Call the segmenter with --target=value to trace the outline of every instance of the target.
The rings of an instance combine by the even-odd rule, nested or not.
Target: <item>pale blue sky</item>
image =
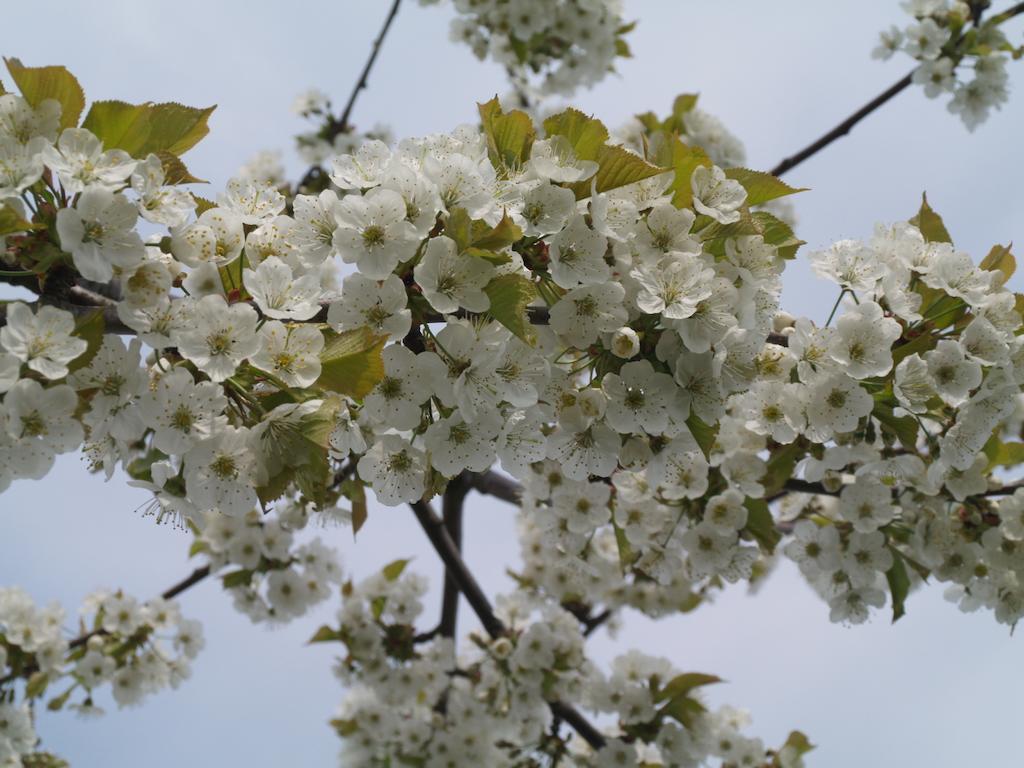
[[[866,627],[844,628],[829,624],[825,607],[785,563],[754,598],[737,586],[697,613],[654,623],[628,613],[625,629],[614,642],[602,634],[592,641],[595,658],[606,660],[631,646],[670,657],[682,669],[718,673],[729,682],[712,690],[711,699],[749,707],[754,717],[753,732],[779,744],[790,727],[800,727],[820,746],[810,764],[829,768],[922,765],[938,768],[1013,764],[1018,745],[1017,693],[1024,682],[1019,643],[988,615],[961,615],[934,587],[911,596],[908,617],[891,627],[883,613]],[[78,75],[89,97],[218,104],[208,138],[187,156],[190,169],[220,186],[256,149],[291,147],[291,136],[304,126],[288,110],[296,92],[315,85],[343,103],[389,3],[312,1],[288,6],[260,1],[51,0],[43,17],[38,4],[6,5],[0,50],[31,65],[63,63]],[[747,144],[750,166],[768,169],[903,75],[910,61],[873,62],[868,55],[879,29],[903,20],[896,0],[670,2],[626,1],[626,17],[641,20],[629,40],[637,58],[620,63],[620,73],[573,101],[614,126],[639,110],[664,112],[679,91],[701,91],[701,105],[722,118]],[[343,693],[329,672],[332,648],[303,646],[316,627],[332,618],[333,605],[283,629],[252,627],[213,583],[205,583],[182,598],[185,612],[204,622],[208,640],[191,680],[133,710],[111,711],[99,722],[43,713],[39,725],[48,746],[79,768],[334,765],[339,742],[326,725]],[[799,197],[799,234],[814,246],[870,232],[874,222],[908,217],[925,189],[958,243],[979,259],[993,243],[1024,239],[1020,126],[1024,124],[1024,99],[1018,97],[974,134],[915,89],[901,95],[845,138],[789,174],[787,181],[814,190]],[[0,499],[0,584],[22,584],[40,601],[59,600],[71,611],[96,586],[119,586],[146,598],[188,573],[188,537],[132,513],[146,494],[87,474],[78,457],[64,457],[46,482],[17,481]],[[353,118],[359,126],[386,121],[399,137],[449,129],[475,117],[475,103],[506,89],[502,71],[447,40],[448,8],[423,8],[406,0]],[[357,577],[399,556],[415,555],[414,567],[436,578],[440,573],[410,512],[376,507],[356,546],[341,528],[322,531]],[[467,522],[469,560],[491,593],[509,588],[504,568],[517,562],[512,509],[472,496]],[[799,261],[787,270],[786,308],[822,319],[836,296]],[[438,606],[431,596],[424,624],[433,622]],[[1011,63],[1012,81],[1018,88],[1024,77]]]

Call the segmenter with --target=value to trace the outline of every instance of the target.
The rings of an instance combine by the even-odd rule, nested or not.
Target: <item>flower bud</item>
[[[581,392],[578,399],[578,404],[583,414],[590,419],[594,419],[601,418],[604,414],[607,402],[607,398],[603,391],[597,388],[588,388]]]
[[[502,660],[507,659],[511,654],[514,649],[510,640],[505,637],[499,637],[491,643],[491,651],[495,658]]]
[[[627,359],[634,357],[639,352],[640,346],[640,340],[637,332],[628,326],[625,326],[614,332],[611,341],[611,350],[618,358]]]

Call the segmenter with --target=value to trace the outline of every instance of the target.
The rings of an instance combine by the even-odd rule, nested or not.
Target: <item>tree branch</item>
[[[463,505],[469,489],[462,474],[450,480],[443,496],[442,505],[443,524],[448,535],[457,549],[461,551],[462,539]],[[445,572],[441,615],[438,631],[441,637],[454,638],[456,634],[459,595],[459,586],[451,572],[446,568]]]
[[[368,78],[387,34],[398,11],[401,0],[394,0],[382,27],[372,46],[370,55],[353,88],[339,119],[329,119],[324,138],[329,142],[333,142],[334,138],[341,134],[351,130],[350,118],[359,94],[368,84]],[[314,165],[306,172],[296,189],[307,187],[310,183],[321,171],[320,165]]]
[[[810,157],[836,140],[849,133],[855,125],[905,89],[912,83],[913,70],[840,123],[834,128],[806,147],[795,154],[783,160],[769,172],[775,176],[780,176]]]
[[[499,474],[492,470],[481,473],[466,473],[466,480],[469,486],[480,493],[493,496],[508,503],[519,506],[522,495],[523,488],[517,481]]]
[[[492,638],[507,635],[507,628],[495,615],[489,600],[462,558],[458,549],[441,520],[426,502],[418,501],[410,504],[420,524],[445,566],[446,572],[451,574],[459,589],[465,596],[484,628]],[[552,713],[569,724],[596,750],[605,746],[605,738],[586,718],[570,705],[558,701],[549,703]]]

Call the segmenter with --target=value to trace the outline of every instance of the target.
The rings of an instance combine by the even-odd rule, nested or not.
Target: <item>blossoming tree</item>
[[[0,278],[36,296],[4,303],[0,333],[0,487],[46,476],[59,454],[82,450],[96,473],[123,472],[153,495],[152,513],[190,529],[199,568],[160,595],[141,601],[121,591],[93,594],[71,634],[60,606],[41,607],[19,587],[0,588],[0,766],[61,766],[34,732],[33,709],[95,711],[94,693],[107,686],[122,706],[183,680],[203,643],[199,622],[183,617],[173,598],[202,580],[216,578],[252,622],[284,622],[329,599],[339,602],[337,620],[311,639],[336,646],[347,695],[332,725],[342,739],[344,766],[802,766],[813,745],[799,730],[772,748],[745,734],[740,711],[707,708],[700,691],[719,678],[627,649],[606,668],[587,657],[586,638],[613,618],[692,611],[732,584],[762,578],[776,556],[795,560],[834,621],[857,624],[887,606],[896,621],[916,584],[939,581],[965,610],[984,609],[1011,628],[1024,614],[1024,489],[1014,474],[1024,460],[1020,412],[1024,382],[1024,297],[1005,287],[1016,265],[1009,248],[997,245],[979,261],[959,250],[926,198],[911,221],[878,226],[869,242],[845,240],[806,256],[783,198],[799,191],[778,178],[913,83],[938,96],[972,129],[1007,97],[1006,62],[1021,55],[1002,32],[1024,3],[990,14],[987,2],[910,1],[910,26],[884,32],[876,56],[902,51],[917,60],[913,72],[771,173],[745,169],[742,145],[689,94],[676,97],[669,114],[644,113],[616,133],[578,109],[546,109],[542,99],[597,82],[628,49],[629,25],[611,0],[457,1],[453,36],[508,68],[513,94],[480,103],[478,123],[395,143],[383,132],[358,134],[349,119],[400,4],[395,0],[343,112],[314,92],[297,104],[315,126],[298,144],[311,169],[291,184],[264,158],[247,166],[214,200],[201,197],[181,156],[205,136],[211,109],[86,99],[77,80],[61,66],[30,67],[10,58],[0,95]],[[383,553],[377,573],[349,574],[327,543],[301,533],[313,519],[343,519],[357,533],[368,519],[371,498],[382,506],[410,508],[446,569],[439,620],[423,621],[425,583],[397,553]],[[515,591],[491,598],[460,556],[463,509],[470,492],[489,494],[518,508],[520,539]],[[782,272],[797,257],[836,285],[836,304],[828,318],[794,318],[780,308]],[[460,595],[480,626],[463,638],[456,629]]]

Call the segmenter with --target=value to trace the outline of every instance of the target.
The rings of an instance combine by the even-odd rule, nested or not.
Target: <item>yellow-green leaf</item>
[[[599,149],[596,159],[599,166],[597,173],[590,179],[576,183],[572,187],[577,199],[583,199],[591,195],[595,180],[597,192],[604,192],[655,176],[666,172],[668,169],[653,165],[637,155],[620,146],[606,145]]]
[[[177,156],[170,152],[164,151],[159,151],[155,153],[160,158],[164,173],[164,183],[168,185],[174,185],[196,183],[208,183],[207,181],[196,177],[191,174],[183,162]]]
[[[491,280],[484,289],[490,300],[489,312],[500,323],[525,342],[532,344],[536,336],[526,314],[527,306],[536,298],[536,289],[530,280],[519,274],[500,275]]]
[[[392,582],[398,579],[401,575],[410,561],[410,559],[398,559],[388,564],[382,569],[382,573],[387,580]]]
[[[316,385],[325,389],[341,393],[358,400],[368,394],[384,376],[382,352],[387,337],[374,335],[366,328],[338,333],[325,329],[325,346],[320,356],[322,370]]]
[[[192,199],[196,202],[196,215],[198,216],[210,209],[217,207],[217,203],[192,193]]]
[[[891,594],[894,623],[905,614],[905,601],[909,592],[910,582],[902,557],[896,548],[889,546],[892,555],[893,563],[891,567],[886,573],[886,577]]]
[[[575,108],[568,108],[562,112],[547,118],[543,124],[548,136],[564,136],[572,147],[578,159],[585,160],[599,160],[599,153],[610,135],[602,122],[585,114]]]
[[[46,99],[54,99],[60,103],[62,110],[60,124],[61,128],[73,127],[77,124],[85,103],[84,93],[77,79],[63,66],[26,67],[16,58],[5,58],[5,62],[13,80],[28,103],[35,107]]]
[[[503,211],[502,219],[493,227],[489,227],[484,221],[472,221],[470,246],[484,250],[499,250],[509,247],[523,237],[522,229],[508,216],[507,211]]]
[[[0,207],[0,236],[29,231],[36,226],[26,219],[11,202],[4,202]]]
[[[742,168],[731,168],[724,171],[727,177],[739,182],[747,192],[747,206],[753,206],[775,199],[808,190],[804,188],[794,188],[769,173]]]
[[[979,265],[981,269],[989,271],[998,270],[1003,276],[995,281],[995,287],[1002,287],[1014,274],[1016,267],[1015,257],[1011,253],[1012,242],[1010,245],[1006,246],[997,245],[993,246],[988,255],[983,259]]]
[[[150,153],[163,151],[179,156],[192,147],[209,132],[207,121],[215,106],[204,108],[194,108],[175,103],[146,103],[134,105],[119,101],[102,101],[93,103],[83,123],[83,127],[88,128],[102,140],[105,147],[122,149],[134,157],[144,157]]]
[[[478,106],[484,133],[487,140],[489,157],[496,170],[511,170],[519,168],[529,160],[531,148],[537,134],[532,120],[525,112],[514,110],[504,114],[496,97],[491,100]]]
[[[96,355],[102,345],[105,327],[104,313],[101,308],[79,318],[76,322],[75,336],[86,340],[87,346],[83,353],[68,364],[69,371],[74,371],[86,367]]]
[[[748,519],[744,530],[756,541],[762,550],[767,554],[773,553],[781,538],[766,501],[762,498],[756,499],[748,498],[743,502],[748,511]]]
[[[660,689],[655,697],[655,702],[659,702],[685,695],[696,688],[717,683],[723,682],[722,678],[714,675],[699,673],[683,673],[671,679],[664,687]]]
[[[952,243],[952,240],[940,216],[928,204],[926,193],[923,193],[921,206],[917,215],[910,219],[909,223],[918,227],[927,242],[939,242]]]
[[[308,644],[327,642],[334,642],[342,640],[340,632],[326,625],[322,625],[309,640]]]
[[[691,177],[694,170],[700,166],[711,166],[712,162],[704,150],[697,146],[689,146],[682,142],[678,137],[674,137],[672,167],[675,174],[671,189],[673,193],[672,203],[678,208],[689,208],[692,204],[692,196]]]
[[[795,236],[792,228],[786,223],[767,211],[757,211],[752,213],[752,217],[762,231],[762,236],[765,242],[776,247],[781,258],[788,260],[795,258],[797,251],[805,242]]]

